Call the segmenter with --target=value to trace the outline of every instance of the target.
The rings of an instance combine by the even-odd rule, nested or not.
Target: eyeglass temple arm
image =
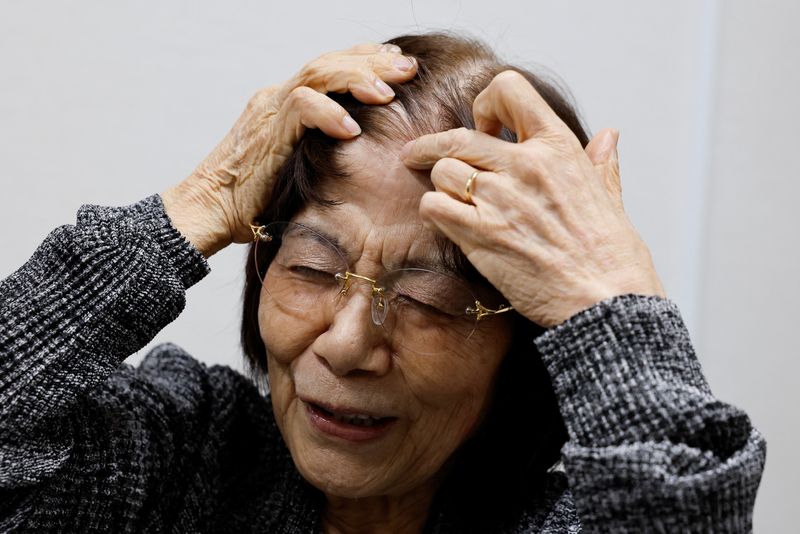
[[[476,320],[480,320],[487,316],[491,316],[496,315],[507,312],[513,310],[512,306],[501,305],[497,310],[488,309],[477,300],[475,302],[475,307],[467,307],[466,312],[467,315],[472,315],[476,316]]]
[[[476,321],[488,316],[496,315],[513,310],[513,307],[502,305],[496,310],[487,308],[477,300],[475,302],[475,308],[467,307],[466,315],[476,315]],[[377,294],[381,295],[385,288],[376,287],[376,280],[353,273],[348,272],[344,275],[337,273],[336,278],[342,280],[343,284],[341,292],[345,295],[349,289],[349,283],[351,278],[357,278],[371,283],[373,295]],[[249,224],[251,230],[253,234],[253,241],[259,241],[270,242],[273,238],[269,233],[265,232],[265,226],[259,224],[255,222]]]

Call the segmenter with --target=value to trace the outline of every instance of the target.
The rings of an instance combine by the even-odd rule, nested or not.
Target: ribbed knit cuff
[[[665,439],[692,432],[699,403],[716,402],[711,395],[693,350],[688,333],[676,305],[667,299],[634,295],[624,295],[605,300],[581,312],[538,337],[535,342],[550,375],[570,437],[581,445],[604,446],[646,440]]]
[[[174,267],[183,286],[187,289],[199,281],[211,271],[205,258],[172,224],[164,208],[161,197],[155,194],[129,206],[111,207],[92,205],[83,205],[78,212],[78,222],[82,224],[93,224],[101,227],[103,236],[112,240],[122,239],[131,232],[135,233],[144,231],[149,238],[155,241]]]

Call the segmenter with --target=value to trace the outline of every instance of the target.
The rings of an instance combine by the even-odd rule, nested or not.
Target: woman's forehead
[[[307,205],[293,220],[309,227],[317,232],[341,251],[353,267],[362,260],[381,265],[387,269],[395,269],[403,267],[421,267],[437,270],[445,270],[437,240],[433,233],[423,227],[418,216],[413,218],[398,217],[393,220],[391,216],[385,214],[377,218],[357,204],[343,200],[339,203],[330,207],[317,204]]]
[[[389,269],[415,265],[432,267],[442,264],[435,234],[423,227],[419,212],[419,201],[428,188],[422,184],[421,177],[406,168],[397,157],[398,146],[385,149],[351,143],[353,148],[341,154],[342,169],[348,174],[343,178],[324,178],[319,184],[321,197],[334,202],[333,206],[310,203],[298,213],[294,220],[313,228],[337,245],[353,264],[365,258],[369,262],[378,263]]]
[[[386,209],[394,208],[393,215],[405,215],[409,218],[418,218],[418,210],[419,200],[424,193],[433,189],[429,173],[410,169],[404,165],[398,156],[403,144],[402,142],[382,143],[364,138],[344,143],[336,155],[337,165],[346,178],[331,178],[322,180],[320,186],[328,195],[344,197],[343,200],[370,206],[378,205]]]

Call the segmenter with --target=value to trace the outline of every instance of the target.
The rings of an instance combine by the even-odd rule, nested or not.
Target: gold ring
[[[474,204],[472,198],[472,191],[474,182],[477,176],[481,171],[479,170],[475,170],[468,179],[466,183],[465,190],[465,199],[466,203],[470,204]]]

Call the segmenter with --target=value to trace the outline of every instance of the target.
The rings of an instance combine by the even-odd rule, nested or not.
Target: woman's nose
[[[370,316],[371,297],[360,288],[353,288],[345,298],[343,304],[331,315],[328,329],[317,337],[312,347],[316,355],[323,360],[332,373],[338,376],[364,373],[381,376],[389,372],[392,360],[391,349],[387,342],[383,328],[374,324]]]

